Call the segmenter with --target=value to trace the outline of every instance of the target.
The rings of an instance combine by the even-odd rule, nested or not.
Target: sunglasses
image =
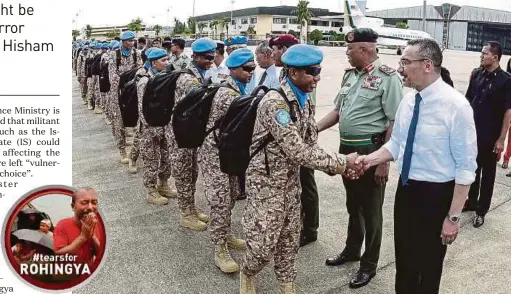
[[[203,58],[208,61],[213,61],[215,57],[214,55],[202,55]]]
[[[320,67],[301,67],[297,69],[300,69],[304,70],[307,75],[311,75],[311,76],[315,77],[319,75],[320,75],[322,68]]]
[[[243,71],[250,73],[250,72],[254,72],[256,68],[255,66],[242,66]]]

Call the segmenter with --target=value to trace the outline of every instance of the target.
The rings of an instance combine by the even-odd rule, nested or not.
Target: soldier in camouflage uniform
[[[166,70],[168,71],[175,70],[184,69],[190,64],[191,60],[184,52],[185,44],[185,40],[177,38],[171,41],[171,45],[170,49],[171,53],[169,61],[169,64]]]
[[[121,157],[120,162],[124,164],[128,164],[129,160],[125,149],[126,145],[126,134],[121,116],[118,98],[118,91],[120,75],[125,71],[142,66],[142,63],[140,54],[136,54],[136,50],[132,48],[135,37],[135,33],[128,31],[124,31],[121,37],[122,43],[120,47],[114,51],[109,63],[109,71],[111,87],[111,97],[110,97],[112,121],[112,131]]]
[[[232,258],[227,247],[240,250],[246,249],[246,244],[243,240],[235,238],[230,234],[231,220],[231,211],[234,207],[239,191],[238,178],[221,172],[218,147],[218,129],[207,136],[199,151],[199,161],[207,199],[209,203],[211,220],[210,225],[211,239],[215,247],[215,264],[225,273],[232,273],[239,270],[239,266]],[[229,87],[220,88],[213,99],[206,130],[212,129],[215,125],[226,113],[232,101],[241,95],[246,95],[246,85],[251,79],[255,69],[254,56],[250,50],[245,48],[234,51],[227,60],[226,65],[230,68],[231,76],[220,76]],[[245,71],[244,68],[250,68],[252,71]]]
[[[84,44],[82,49],[78,57],[77,63],[78,79],[80,83],[80,84],[81,95],[85,105],[87,102],[87,77],[85,71],[85,64],[89,51],[88,44]]]
[[[97,114],[103,114],[104,105],[103,93],[100,92],[100,82],[99,84],[100,76],[98,75],[92,75],[95,79],[95,86],[94,90],[95,94],[95,109],[94,113]],[[98,54],[101,54],[100,61],[100,69],[102,64],[105,59],[104,58],[105,54],[107,54],[107,48],[108,48],[106,43],[102,43],[101,42],[100,47]]]
[[[300,215],[300,166],[305,166],[333,174],[341,174],[353,166],[357,155],[329,154],[318,146],[315,120],[310,108],[309,95],[319,80],[320,66],[324,54],[318,49],[312,46],[301,44],[289,48],[282,58],[288,72],[286,79],[282,81],[281,87],[291,105],[278,92],[272,91],[268,92],[259,104],[252,140],[251,153],[270,135],[274,138],[266,147],[254,156],[250,163],[246,173],[247,203],[242,221],[247,244],[247,251],[243,261],[240,277],[240,293],[255,293],[254,277],[273,258],[275,265],[275,273],[279,282],[280,293],[297,293],[295,284],[296,274],[295,262],[299,247],[299,239],[301,226]]]
[[[105,115],[105,121],[107,124],[111,124],[110,113],[110,92],[101,92],[100,94],[102,98],[101,97],[102,103],[102,108]],[[108,66],[110,61],[110,56],[112,49],[115,44],[116,40],[112,40],[107,46],[107,50],[102,54],[101,61],[101,65],[104,66]]]
[[[171,155],[172,169],[172,176],[174,177],[178,195],[178,202],[181,213],[180,224],[184,227],[198,231],[206,230],[209,217],[195,207],[195,199],[196,183],[198,175],[197,149],[192,149],[178,148],[174,135],[171,123],[166,128]],[[176,81],[175,100],[175,104],[182,100],[194,87],[200,86],[204,81],[204,76],[206,72],[211,66],[213,60],[216,47],[216,43],[212,40],[208,38],[202,38],[197,40],[192,44],[193,60],[187,67],[193,72],[193,75],[185,73],[180,76]]]
[[[168,63],[168,57],[165,50],[161,49],[154,49],[148,53],[146,64],[137,73],[137,88],[139,119],[137,128],[140,138],[140,151],[143,162],[143,183],[148,192],[147,201],[157,205],[163,205],[168,204],[168,199],[164,197],[176,197],[177,191],[172,191],[167,182],[171,174],[171,168],[169,151],[165,131],[165,127],[157,127],[149,126],[145,120],[142,111],[142,100],[149,79],[157,73],[163,71],[166,67]]]
[[[88,92],[88,98],[87,96],[88,104],[88,108],[89,110],[93,110],[95,101],[96,93],[95,89],[96,85],[96,75],[92,75],[92,77],[88,78],[87,82]],[[94,58],[100,49],[96,48],[101,44],[98,44],[94,42],[92,42],[90,46],[91,49],[89,53],[88,58],[94,59]],[[92,63],[90,66],[92,67]]]

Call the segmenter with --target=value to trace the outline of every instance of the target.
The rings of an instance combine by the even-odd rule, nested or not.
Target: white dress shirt
[[[280,71],[283,69],[280,67],[278,68],[274,65],[272,65],[269,67],[264,71],[257,75],[256,79],[256,86],[259,85],[261,79],[265,71],[267,74],[264,81],[263,80],[263,85],[267,86],[269,88],[279,88],[280,86],[279,75],[280,77]]]
[[[441,183],[455,180],[456,184],[469,185],[474,181],[475,177],[477,150],[477,138],[472,108],[466,98],[439,78],[439,79],[419,93],[423,99],[420,103],[419,117],[413,147],[409,179],[421,181]],[[398,172],[402,173],[403,158],[410,125],[413,115],[416,91],[411,91],[402,100],[397,111],[391,139],[383,147],[387,149],[398,163]]]
[[[218,73],[219,74],[229,75],[230,73],[229,69],[226,67],[224,63],[222,63],[222,64],[217,67],[218,66],[213,65],[210,69],[206,71],[205,77],[206,81],[210,76],[211,78],[213,83],[220,83],[221,79],[218,77]]]

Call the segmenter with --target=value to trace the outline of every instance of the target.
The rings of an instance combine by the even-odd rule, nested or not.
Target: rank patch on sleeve
[[[276,116],[276,120],[279,125],[283,126],[287,126],[291,122],[291,118],[289,113],[287,110],[281,109],[277,111]]]

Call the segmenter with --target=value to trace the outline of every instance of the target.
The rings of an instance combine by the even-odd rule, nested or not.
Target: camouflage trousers
[[[140,129],[140,154],[143,161],[143,183],[146,188],[155,188],[158,179],[167,180],[171,174],[171,166],[169,150],[164,127],[153,127],[142,125],[136,130]]]
[[[88,88],[89,90],[88,95],[88,99],[89,103],[91,103],[96,106],[100,105],[99,99],[100,101],[99,88],[99,76],[95,75],[92,76],[92,77],[88,79]]]
[[[80,81],[80,87],[82,99],[85,99],[87,97],[88,87],[88,81],[87,77],[79,77]]]
[[[231,224],[231,212],[234,207],[239,191],[238,178],[235,176],[230,176],[220,171],[220,165],[218,149],[207,142],[199,149],[199,160],[206,197],[210,208],[210,224],[211,240],[213,244],[218,245],[225,243],[230,232]]]
[[[193,149],[177,148],[177,142],[175,141],[171,125],[166,127],[166,134],[169,145],[169,149],[172,165],[171,174],[175,181],[175,185],[178,193],[178,204],[181,211],[184,211],[195,206],[195,200],[196,184],[198,176],[198,158],[197,149]]]
[[[101,100],[101,106],[104,112],[106,117],[109,117],[109,93],[107,92],[100,92]]]
[[[119,79],[111,79],[110,103],[111,107],[110,110],[112,125],[112,131],[116,145],[118,149],[125,149],[126,145],[125,130],[123,123],[121,114],[120,109],[118,97],[118,93],[117,89],[118,89]]]
[[[242,269],[243,273],[250,276],[258,273],[270,262],[272,257],[274,261],[274,270],[278,281],[283,283],[296,281],[296,268],[295,263],[299,247],[299,239],[301,227],[300,214],[300,194],[299,169],[291,176],[285,175],[280,179],[269,178],[259,174],[255,175],[247,174],[246,182],[247,192],[247,202],[242,221],[243,228],[247,244],[247,250],[242,263]]]
[[[138,160],[140,153],[140,143],[142,128],[140,120],[140,118],[135,129],[134,135],[133,138],[133,144],[130,150],[129,158],[134,162]],[[169,152],[168,145],[167,143],[166,149],[167,147],[167,152]],[[165,141],[167,140],[165,136]]]

